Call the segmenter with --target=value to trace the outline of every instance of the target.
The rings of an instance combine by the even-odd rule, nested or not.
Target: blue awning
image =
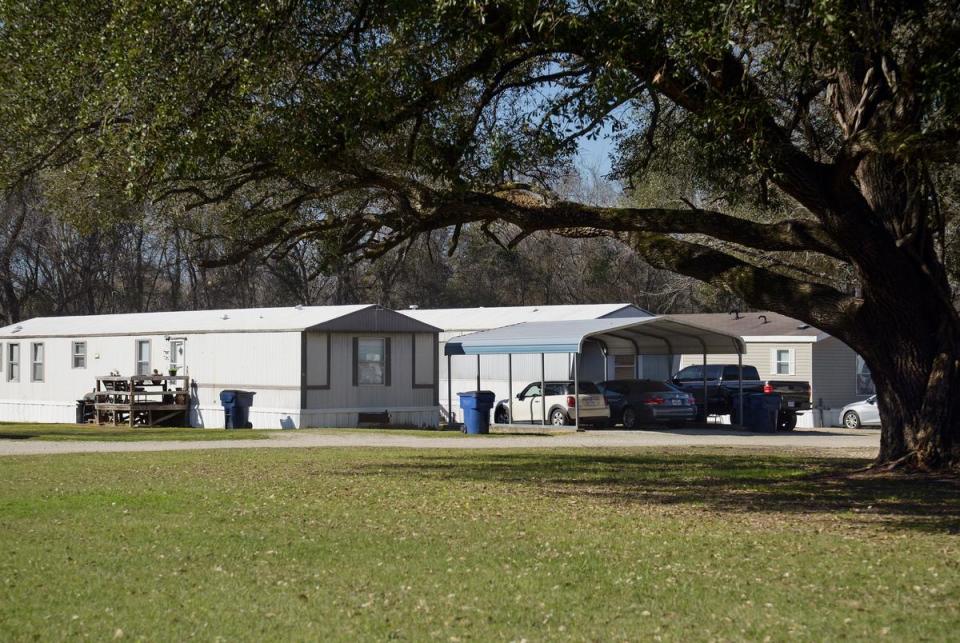
[[[739,337],[678,321],[666,316],[577,320],[540,322],[527,322],[474,333],[450,339],[446,342],[445,355],[565,353],[581,353],[585,341],[595,341],[602,344],[613,354],[677,355],[682,354],[736,354],[745,352],[744,342]]]

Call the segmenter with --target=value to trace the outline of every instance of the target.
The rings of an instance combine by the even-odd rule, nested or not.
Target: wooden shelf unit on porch
[[[190,392],[189,376],[155,375],[119,376],[99,376],[97,380],[94,403],[95,419],[97,424],[105,424],[149,427],[161,425],[176,420],[176,426],[189,426]]]

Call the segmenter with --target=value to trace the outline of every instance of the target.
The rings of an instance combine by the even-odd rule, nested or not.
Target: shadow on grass
[[[618,503],[704,506],[718,511],[738,513],[841,514],[863,522],[898,529],[912,529],[933,532],[960,533],[960,479],[897,475],[865,475],[857,472],[870,462],[860,459],[806,458],[762,454],[714,455],[692,453],[612,455],[538,452],[481,454],[467,459],[453,456],[421,456],[409,461],[375,465],[379,473],[392,472],[398,475],[516,485],[556,496],[576,496]]]

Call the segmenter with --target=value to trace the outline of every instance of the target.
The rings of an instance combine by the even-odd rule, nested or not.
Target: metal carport
[[[448,340],[445,347],[449,374],[453,355],[477,355],[477,390],[481,389],[480,354],[507,354],[510,360],[514,354],[541,354],[541,386],[545,379],[543,363],[546,353],[565,353],[574,355],[573,363],[575,396],[579,396],[579,361],[585,342],[598,342],[604,356],[611,354],[655,355],[702,354],[705,367],[708,354],[737,354],[740,372],[739,418],[743,418],[742,407],[742,356],[745,351],[745,345],[740,337],[700,327],[665,316],[654,317],[527,322],[469,334]],[[509,368],[509,408],[511,423],[513,399],[511,360]],[[452,404],[452,385],[448,376],[448,404]],[[704,404],[707,399],[707,376],[704,367]],[[575,425],[579,430],[579,405],[575,405]],[[542,422],[546,425],[546,406],[542,405]]]

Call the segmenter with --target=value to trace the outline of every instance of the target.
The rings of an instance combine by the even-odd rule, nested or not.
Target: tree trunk
[[[904,466],[925,470],[960,469],[960,326],[955,315],[945,311],[942,316],[930,317],[928,312],[903,303],[901,307],[864,315],[853,331],[854,335],[846,340],[865,360],[873,376],[881,419],[881,446],[876,466]]]

